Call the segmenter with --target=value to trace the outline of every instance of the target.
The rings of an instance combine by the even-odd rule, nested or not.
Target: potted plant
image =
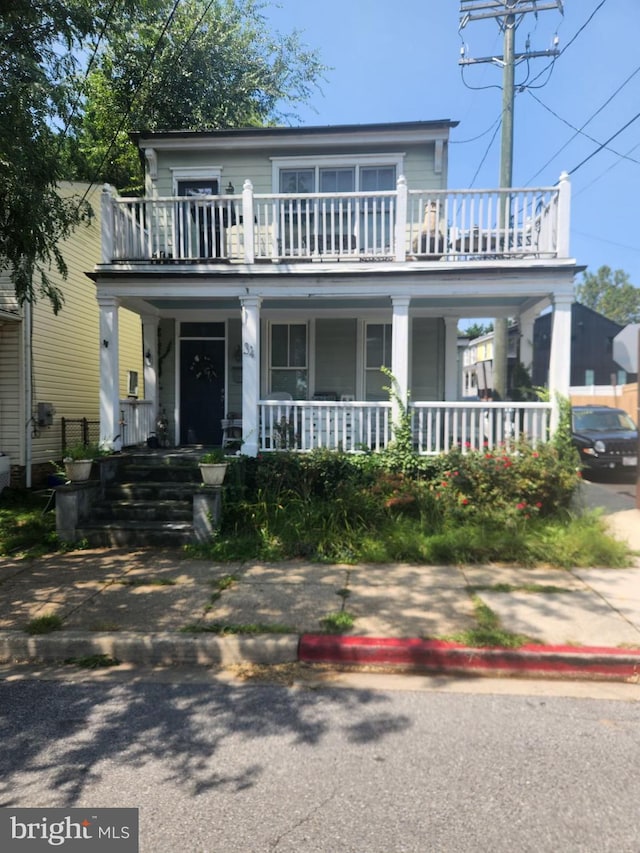
[[[65,449],[63,461],[66,477],[70,482],[87,481],[90,477],[92,466],[94,461],[102,452],[96,443],[91,443],[87,444],[79,442]]]
[[[199,458],[199,467],[204,485],[213,485],[218,486],[222,484],[224,480],[228,464],[228,462],[222,449],[215,449],[204,454]]]

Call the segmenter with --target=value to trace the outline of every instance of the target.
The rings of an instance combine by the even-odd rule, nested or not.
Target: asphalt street
[[[4,746],[0,755],[1,802],[3,806],[139,807],[142,853],[303,853],[462,853],[522,851],[577,853],[637,853],[637,804],[640,793],[640,708],[637,702],[530,696],[479,695],[366,688],[354,689],[226,683],[154,683],[144,680],[120,683],[95,678],[86,682],[21,680],[0,682],[0,721]]]

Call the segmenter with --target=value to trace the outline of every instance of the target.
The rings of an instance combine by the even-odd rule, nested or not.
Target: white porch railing
[[[309,260],[365,260],[369,259],[449,261],[568,257],[570,184],[565,175],[557,186],[525,189],[449,190],[409,190],[403,177],[394,191],[308,194],[254,193],[250,180],[245,182],[242,197],[229,195],[216,196],[149,198],[126,198],[114,196],[108,186],[103,193],[103,262],[237,262]]]
[[[351,452],[384,449],[393,438],[392,403],[278,401],[260,401],[259,451],[292,450],[305,451],[321,448]],[[420,455],[442,454],[457,446],[464,452],[502,447],[508,449],[521,438],[526,438],[534,444],[548,439],[552,407],[550,403],[507,403],[418,402],[410,405],[414,447]]]
[[[155,411],[151,400],[127,399],[120,400],[120,420],[119,424],[121,441],[123,446],[132,446],[144,444],[152,433],[157,432],[154,419]]]
[[[552,404],[548,403],[518,403],[508,401],[504,402],[457,403],[453,402],[417,402],[410,405],[415,445],[418,453],[430,455],[446,452],[458,446],[462,451],[492,449],[499,446],[508,449],[519,440],[525,438],[534,444],[547,440],[549,434]]]

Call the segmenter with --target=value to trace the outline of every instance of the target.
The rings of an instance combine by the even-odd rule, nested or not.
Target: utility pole
[[[501,129],[501,147],[499,185],[501,189],[511,187],[513,174],[514,106],[515,84],[515,65],[523,60],[540,57],[556,57],[559,52],[556,48],[546,51],[526,52],[515,55],[515,39],[518,19],[527,14],[558,8],[562,13],[562,0],[551,0],[539,3],[534,0],[460,0],[460,29],[475,20],[492,18],[499,21],[504,33],[503,56],[474,59],[461,57],[459,65],[469,65],[488,62],[501,65],[503,70]],[[493,389],[499,399],[505,399],[507,392],[508,333],[508,317],[494,318],[493,363]],[[500,227],[504,226],[509,215],[508,199],[505,193],[500,201]]]

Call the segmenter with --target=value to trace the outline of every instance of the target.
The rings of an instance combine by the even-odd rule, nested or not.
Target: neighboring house
[[[503,190],[454,190],[447,188],[448,139],[455,122],[444,120],[392,124],[139,133],[133,137],[146,163],[144,198],[117,197],[108,187],[103,191],[102,259],[92,272],[100,308],[101,436],[115,436],[121,407],[116,378],[121,370],[117,346],[119,309],[125,307],[142,318],[145,391],[156,419],[166,419],[168,442],[173,445],[217,445],[223,441],[223,420],[242,420],[242,451],[250,455],[279,448],[339,447],[348,450],[384,447],[390,440],[399,400],[410,403],[418,452],[436,453],[454,441],[475,442],[478,404],[460,402],[457,331],[460,318],[511,316],[528,328],[542,308],[555,305],[550,380],[553,389],[567,394],[571,313],[576,265],[568,252],[570,182],[565,174],[556,187]],[[521,422],[544,436],[551,406],[537,402]],[[398,393],[390,400],[382,365],[391,369]]]
[[[495,396],[493,375],[494,359],[494,333],[490,332],[469,341],[463,353],[462,377],[463,397],[467,399],[484,399]],[[507,350],[507,398],[514,397],[514,389],[517,384],[516,366],[518,365],[520,356],[520,331],[518,323],[510,323],[508,327]]]
[[[570,385],[575,386],[609,386],[613,384],[619,386],[636,381],[637,375],[625,372],[613,359],[613,339],[624,327],[580,303],[575,303],[572,307]],[[546,386],[548,382],[553,318],[551,314],[545,314],[537,319],[534,324],[533,357],[532,381],[534,385]]]
[[[63,453],[62,419],[67,420],[67,443],[78,441],[85,433],[93,441],[100,441],[99,369],[99,317],[95,288],[84,274],[100,260],[101,222],[100,188],[91,188],[86,184],[64,183],[59,189],[64,195],[83,194],[86,190],[95,215],[89,226],[81,226],[60,247],[68,267],[68,278],[64,281],[54,268],[49,275],[64,293],[64,307],[56,317],[48,300],[41,299],[32,305],[18,306],[7,270],[0,274],[0,450],[10,461],[12,486],[41,486],[54,471],[52,460],[61,460]],[[137,316],[123,309],[120,313],[119,380],[114,387],[126,410],[129,392],[144,397],[140,320]]]

